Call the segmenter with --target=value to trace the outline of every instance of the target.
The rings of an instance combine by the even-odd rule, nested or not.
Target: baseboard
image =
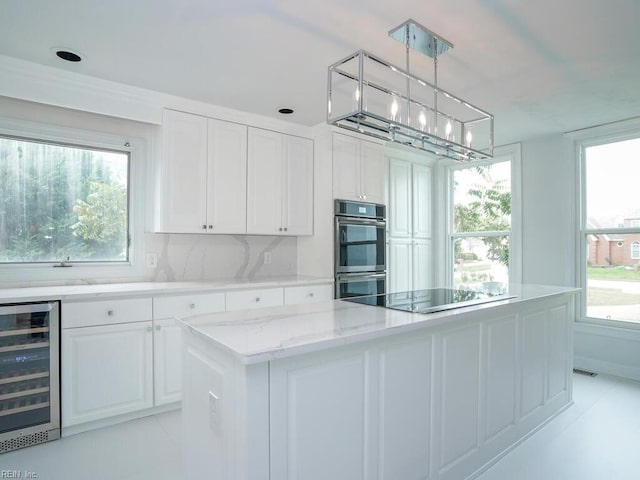
[[[574,368],[585,370],[597,373],[606,374],[630,379],[640,381],[640,366],[633,366],[588,358],[586,357],[576,356],[574,359]]]
[[[139,411],[127,414],[120,415],[103,419],[71,426],[63,427],[61,431],[61,436],[64,437],[96,429],[102,428],[153,415],[179,409],[181,408],[181,401],[173,403]]]

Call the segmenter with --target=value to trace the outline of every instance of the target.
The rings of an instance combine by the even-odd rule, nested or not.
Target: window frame
[[[640,119],[632,119],[627,121],[617,122],[570,133],[566,136],[573,140],[575,161],[577,165],[578,178],[576,218],[576,287],[581,288],[576,319],[579,323],[640,330],[640,323],[630,321],[614,319],[606,319],[587,316],[587,278],[588,256],[588,235],[640,234],[640,228],[622,227],[612,227],[593,229],[587,229],[586,192],[586,148],[640,138]]]
[[[35,263],[0,263],[0,283],[10,282],[20,284],[29,284],[35,282],[66,281],[81,280],[90,282],[135,277],[141,277],[144,273],[142,260],[144,244],[144,208],[145,204],[144,179],[146,151],[146,143],[143,139],[56,125],[35,122],[4,117],[0,117],[0,135],[30,141],[58,144],[76,147],[123,152],[129,155],[127,191],[128,213],[128,260],[108,262],[103,261],[95,262],[69,262],[70,268],[54,268],[58,263],[51,262]]]
[[[633,260],[640,260],[640,242],[636,241],[635,241],[631,243],[631,247],[630,258]]]
[[[446,180],[445,199],[446,203],[445,228],[446,235],[443,250],[447,261],[441,266],[445,269],[440,275],[446,285],[452,287],[454,283],[454,273],[455,263],[453,241],[456,238],[468,237],[509,236],[509,283],[522,283],[522,239],[521,234],[522,230],[521,199],[521,145],[518,143],[494,148],[494,157],[488,160],[465,163],[443,160],[444,176]],[[453,179],[455,171],[509,161],[511,165],[511,229],[507,231],[455,232],[454,227],[454,186]]]

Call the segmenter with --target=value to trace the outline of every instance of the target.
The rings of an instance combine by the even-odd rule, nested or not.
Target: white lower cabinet
[[[205,313],[220,312],[225,311],[225,294],[220,292],[214,293],[199,293],[163,296],[153,298],[154,349],[154,406],[159,406],[181,401],[182,393],[182,374],[181,329],[176,320],[178,318]]]
[[[62,392],[62,426],[66,427],[114,416],[133,412],[153,406],[153,387],[152,376],[153,368],[152,321],[64,329],[62,333],[62,376],[61,380]]]
[[[154,358],[154,404],[158,406],[181,401],[182,389],[181,328],[173,317],[166,319],[154,320],[154,332],[153,336],[154,348],[153,354]]]
[[[157,296],[153,298],[103,299],[92,301],[62,302],[61,368],[62,426],[66,428],[107,420],[111,418],[180,402],[182,397],[182,330],[175,319],[200,314],[290,304],[299,304],[332,299],[333,285],[328,283],[323,285],[303,285],[222,292],[196,293]]]

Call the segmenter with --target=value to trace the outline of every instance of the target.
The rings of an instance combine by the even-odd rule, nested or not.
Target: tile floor
[[[516,448],[477,479],[486,480],[640,480],[640,383],[602,375],[596,377],[574,376],[574,405]],[[0,455],[0,478],[8,478],[2,472],[17,470],[25,476],[25,472],[34,472],[39,480],[177,480],[184,478],[180,450],[180,413],[175,411],[64,438],[57,441]]]

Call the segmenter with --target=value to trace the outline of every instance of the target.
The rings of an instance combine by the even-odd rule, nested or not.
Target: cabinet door
[[[431,247],[431,240],[414,240],[413,244],[412,259],[413,290],[424,290],[432,287],[434,274],[433,267]]]
[[[68,329],[62,331],[62,419],[63,427],[106,418],[153,407],[152,325],[151,321],[124,324]]]
[[[431,200],[432,184],[431,167],[418,164],[413,164],[413,236],[414,238],[429,239],[432,235],[432,204]]]
[[[207,118],[199,116],[170,110],[164,110],[162,132],[163,144],[161,168],[162,185],[158,205],[159,211],[156,217],[160,219],[160,224],[156,226],[157,231],[177,233],[202,233],[206,220],[207,160]]]
[[[385,172],[384,149],[383,145],[378,144],[366,141],[360,141],[360,171],[361,191],[362,199],[369,202],[385,204]]]
[[[313,142],[308,139],[284,135],[284,175],[285,187],[283,193],[283,210],[282,214],[284,234],[289,235],[313,235]]]
[[[248,128],[248,142],[247,223],[247,234],[261,234],[276,235],[282,233],[282,180],[283,172],[282,159],[283,143],[282,134],[254,128]]]
[[[208,119],[208,160],[207,219],[207,229],[209,233],[224,234],[239,234],[246,233],[246,227],[247,159],[247,126],[217,120]]]
[[[411,191],[412,187],[411,176],[411,164],[406,161],[392,158],[389,162],[389,204],[388,215],[389,235],[392,237],[401,237],[406,238],[411,237],[412,233],[411,198]]]
[[[181,330],[174,318],[168,319],[154,320],[154,333],[153,337],[154,345],[154,387],[155,405],[157,406],[179,401],[181,400],[182,388],[182,363],[181,340]]]
[[[389,246],[388,282],[387,293],[400,292],[404,292],[412,290],[412,242],[408,239],[389,239]]]
[[[359,152],[358,139],[344,135],[334,133],[333,138],[333,194],[334,198],[349,200],[362,200],[360,195]]]

